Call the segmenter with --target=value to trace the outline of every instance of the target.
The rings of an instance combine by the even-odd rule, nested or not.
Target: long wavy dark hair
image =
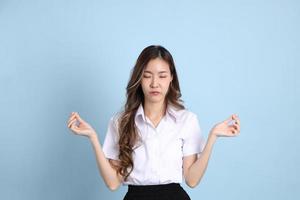
[[[119,141],[119,157],[120,161],[118,165],[116,166],[117,172],[123,176],[125,182],[132,171],[134,167],[133,159],[132,155],[134,150],[133,148],[135,144],[139,138],[137,130],[135,123],[135,115],[140,104],[144,104],[144,96],[141,85],[141,80],[143,76],[144,69],[145,69],[149,61],[156,58],[160,58],[169,64],[171,74],[173,78],[169,86],[165,101],[166,104],[170,103],[178,109],[184,109],[183,101],[180,99],[181,95],[179,83],[177,73],[175,67],[174,61],[169,51],[163,47],[159,45],[152,45],[147,47],[143,50],[139,56],[133,69],[132,69],[130,78],[126,89],[127,93],[127,98],[124,110],[121,115],[118,122]]]

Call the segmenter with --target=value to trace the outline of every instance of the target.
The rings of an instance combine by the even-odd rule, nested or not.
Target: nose
[[[153,76],[150,86],[150,87],[154,88],[158,87],[158,82],[156,77],[154,76]]]

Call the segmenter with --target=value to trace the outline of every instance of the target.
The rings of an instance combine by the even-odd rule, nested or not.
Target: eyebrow
[[[157,73],[161,74],[164,73],[168,73],[168,71],[160,71]],[[150,71],[145,70],[144,73],[147,73],[154,74]]]

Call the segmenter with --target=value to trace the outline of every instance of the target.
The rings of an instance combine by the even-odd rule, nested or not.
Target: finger
[[[78,113],[76,111],[75,115],[80,122],[84,122],[84,120],[80,117]]]
[[[236,130],[239,130],[240,126],[236,124],[233,124],[228,127],[232,127]]]
[[[75,112],[73,112],[70,114],[69,121],[73,118],[75,117]]]
[[[72,122],[73,123],[69,123],[71,124],[77,127],[78,127],[80,123],[79,123],[78,119],[75,118]]]
[[[235,129],[239,132],[240,132],[240,125],[235,125]]]
[[[236,120],[234,124],[232,125],[236,127],[239,132],[240,130],[240,123],[238,119],[234,119]]]
[[[68,121],[68,125],[69,125],[78,119],[74,118],[76,117],[73,118]]]
[[[240,120],[239,119],[235,119],[235,123],[236,125],[240,125]]]
[[[240,125],[240,121],[237,115],[236,114],[232,114],[234,115],[231,115],[231,119],[229,120],[230,119],[226,119],[230,121],[228,122],[227,123],[228,126],[236,125],[234,126],[239,126]]]
[[[70,130],[71,128],[72,132],[76,133],[74,134],[79,134],[79,131],[77,127],[73,125],[71,125]]]
[[[233,126],[229,131],[230,133],[234,134],[236,130]]]
[[[240,130],[239,126],[235,126],[237,127],[232,127],[230,131],[231,133],[235,135],[239,135],[240,131]]]
[[[239,128],[238,127],[233,125],[232,127],[231,125],[231,129],[230,127],[229,132],[232,132],[230,133],[235,134],[239,132]]]
[[[68,121],[68,123],[73,120],[76,116],[74,115],[70,117]]]
[[[228,130],[226,133],[227,136],[231,136],[235,135],[235,134],[234,130]]]
[[[70,128],[76,131],[80,131],[81,129],[75,124],[77,123],[74,123],[70,125]]]
[[[234,136],[237,135],[238,131],[237,133],[237,130],[233,130],[229,133],[232,133],[230,134]]]
[[[75,112],[71,112],[70,116],[68,117],[70,118],[74,116],[75,114]]]
[[[81,122],[84,122],[80,117],[77,112],[74,112],[72,117],[69,119],[68,123],[75,118],[76,119]]]
[[[70,126],[74,124],[75,125],[74,121],[75,123],[77,119],[76,118],[72,120],[68,123],[68,127],[70,128]]]
[[[83,131],[82,133],[82,130],[76,126],[74,125],[71,126],[73,131],[74,132],[77,134],[75,135],[85,135]]]
[[[237,129],[239,133],[240,131],[240,125],[237,125]]]
[[[223,121],[227,124],[231,121],[233,120],[233,115],[232,115],[225,120]]]
[[[235,124],[239,124],[240,126],[240,120],[237,114],[234,114],[233,117],[236,122],[235,123]]]

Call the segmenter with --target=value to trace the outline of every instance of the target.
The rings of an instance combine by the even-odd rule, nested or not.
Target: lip
[[[150,94],[153,95],[159,95],[161,93],[157,91],[151,91]]]

